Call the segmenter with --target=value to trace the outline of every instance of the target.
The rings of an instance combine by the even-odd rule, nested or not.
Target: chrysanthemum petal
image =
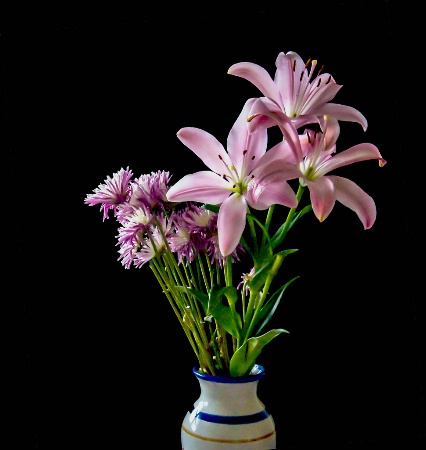
[[[365,230],[372,227],[376,219],[376,206],[374,200],[354,182],[345,178],[337,176],[329,176],[328,178],[332,180],[334,186],[336,199],[345,206],[352,210],[357,214],[363,225]]]

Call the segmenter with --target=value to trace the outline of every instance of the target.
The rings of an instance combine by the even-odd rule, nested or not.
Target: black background
[[[365,232],[355,214],[339,204],[321,225],[313,216],[306,217],[288,239],[300,251],[288,259],[282,276],[303,275],[287,292],[272,325],[290,330],[267,346],[258,361],[265,366],[268,375],[259,383],[259,397],[276,421],[278,449],[379,449],[397,445],[407,450],[425,447],[425,307],[421,293],[420,191],[415,190],[423,165],[422,126],[414,112],[418,70],[416,11],[407,3],[391,1],[347,2],[326,1],[243,9],[153,5],[136,10],[120,9],[47,11],[39,9],[2,13],[1,56],[1,141],[6,175],[3,186],[4,239],[6,246],[3,259],[5,352],[4,366],[13,400],[5,405],[11,439],[4,449],[69,449],[180,448],[180,426],[186,412],[198,396],[198,384],[191,371],[196,362],[179,325],[148,268],[125,270],[117,260],[116,224],[112,219],[103,223],[99,209],[84,205],[85,196],[120,168],[130,166],[135,175],[168,169],[176,182],[183,174],[203,169],[203,165],[175,136],[182,126],[196,126],[210,132],[223,143],[246,98],[260,94],[248,81],[227,75],[227,69],[236,62],[251,60],[274,74],[277,53],[294,50],[305,60],[313,57],[343,86],[334,101],[358,108],[370,123],[365,133],[357,123],[343,123],[338,151],[361,142],[375,143],[388,163],[383,169],[373,160],[340,170],[339,174],[351,178],[375,199],[379,215],[373,228]]]

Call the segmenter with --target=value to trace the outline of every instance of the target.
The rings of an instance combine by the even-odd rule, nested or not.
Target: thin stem
[[[294,208],[291,208],[287,216],[285,223],[281,226],[279,230],[273,238],[272,240],[272,244],[274,248],[280,244],[281,244],[285,237],[291,225],[292,221],[298,207]],[[305,187],[299,184],[298,190],[296,196],[299,203],[301,199],[305,188]]]
[[[267,218],[266,216],[265,225],[265,230],[268,231],[269,231],[269,227],[271,222],[275,206],[275,204],[272,204],[268,209]],[[263,233],[262,238],[262,246],[265,245],[267,238],[267,237],[266,233]]]
[[[266,298],[268,294],[270,286],[275,276],[276,276],[284,258],[281,254],[276,255],[274,263],[266,279],[262,290],[262,294],[259,301],[255,307],[253,316],[250,321],[250,324],[245,335],[245,339],[248,339],[251,335],[253,329],[257,322],[257,318],[260,313],[261,309]]]
[[[250,232],[251,237],[253,242],[253,247],[256,254],[258,250],[258,244],[256,232],[254,225],[254,221],[250,214],[247,214],[247,221],[249,226]],[[248,213],[250,212],[249,210]]]

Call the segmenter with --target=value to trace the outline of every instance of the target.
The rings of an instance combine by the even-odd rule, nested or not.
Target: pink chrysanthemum
[[[93,190],[94,194],[88,194],[84,202],[90,206],[101,204],[100,210],[103,211],[103,221],[109,217],[108,213],[110,209],[112,209],[115,217],[117,213],[117,206],[127,202],[129,198],[129,191],[130,181],[133,175],[132,171],[127,166],[127,170],[122,168],[117,172],[113,174],[113,177],[107,176],[105,182]]]
[[[165,171],[159,171],[142,175],[137,179],[132,182],[132,194],[129,201],[129,205],[135,207],[143,206],[147,207],[151,210],[156,209],[158,205],[162,205],[168,202],[166,195],[168,188],[168,184],[171,177],[169,172]]]

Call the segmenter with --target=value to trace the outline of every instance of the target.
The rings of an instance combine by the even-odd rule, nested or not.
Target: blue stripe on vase
[[[269,417],[269,413],[265,410],[254,414],[241,416],[225,416],[210,414],[202,412],[198,412],[195,417],[196,417],[203,421],[221,424],[233,425],[237,425],[255,423],[264,420]]]

